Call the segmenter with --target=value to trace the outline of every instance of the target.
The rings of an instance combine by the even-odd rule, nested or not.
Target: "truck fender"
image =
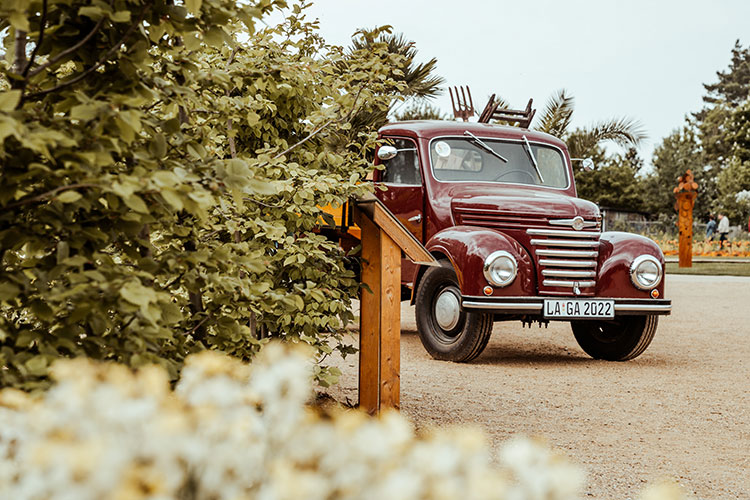
[[[509,285],[503,288],[493,287],[493,292],[490,296],[526,296],[535,294],[536,280],[533,262],[529,254],[517,241],[500,231],[469,226],[455,226],[439,232],[430,239],[425,246],[430,253],[438,259],[448,259],[457,275],[462,296],[487,296],[482,290],[489,285],[483,273],[484,262],[487,256],[496,251],[503,250],[508,252],[517,260],[518,272],[516,279]],[[417,289],[427,266],[421,266],[417,272],[414,283],[411,302],[414,303]]]
[[[599,264],[599,275],[597,281],[597,296],[609,297],[650,298],[650,291],[637,289],[631,282],[630,273],[630,265],[636,257],[644,254],[654,256],[661,264],[663,274],[665,270],[665,259],[660,247],[653,241],[646,237],[630,233],[610,231],[602,233],[600,237]],[[657,288],[660,298],[664,297],[664,274]]]

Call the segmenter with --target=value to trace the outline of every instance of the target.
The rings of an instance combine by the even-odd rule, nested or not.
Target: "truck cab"
[[[571,160],[565,144],[554,136],[522,128],[482,123],[439,121],[415,121],[389,124],[379,130],[382,143],[376,155],[376,195],[441,264],[437,267],[418,266],[405,259],[402,263],[402,285],[411,291],[420,339],[429,353],[438,360],[469,361],[480,354],[488,342],[494,321],[548,322],[568,321],[581,348],[594,358],[620,361],[635,358],[648,347],[656,330],[659,316],[671,313],[671,301],[664,298],[664,257],[659,247],[647,237],[621,232],[602,232],[598,206],[577,197]]]

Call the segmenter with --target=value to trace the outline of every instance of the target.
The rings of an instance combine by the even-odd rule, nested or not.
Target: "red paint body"
[[[587,231],[599,231],[593,224],[601,224],[599,209],[594,203],[577,198],[570,158],[565,143],[549,135],[524,129],[485,124],[439,121],[413,121],[386,125],[380,131],[381,138],[400,138],[412,140],[420,157],[421,185],[386,184],[388,191],[376,190],[376,194],[406,227],[415,234],[434,255],[450,260],[458,276],[461,292],[464,297],[498,298],[507,297],[574,296],[572,288],[544,286],[540,261],[527,230],[535,228],[573,230],[569,228],[550,225],[579,216],[592,225]],[[466,131],[486,140],[501,139],[520,142],[524,134],[531,144],[552,146],[561,152],[570,181],[565,188],[554,188],[536,185],[495,182],[449,182],[436,180],[430,162],[430,143],[437,138],[463,138]],[[580,297],[608,297],[628,299],[652,299],[651,290],[640,290],[631,283],[629,269],[634,257],[645,254],[654,255],[664,268],[664,257],[658,246],[650,239],[628,233],[604,232],[598,237],[595,286],[580,289]],[[485,257],[497,250],[509,251],[518,261],[518,278],[506,288],[494,288],[490,297],[486,297],[482,290],[489,284],[482,273]],[[422,272],[409,262],[404,260],[402,283],[411,287],[417,286]],[[659,300],[664,298],[664,279],[656,287]],[[375,183],[381,183],[384,172],[377,170],[374,177]]]

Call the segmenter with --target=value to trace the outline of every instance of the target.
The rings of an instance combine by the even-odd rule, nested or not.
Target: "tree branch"
[[[336,122],[346,121],[350,119],[354,112],[357,106],[356,106],[362,91],[365,86],[359,88],[349,113],[344,116],[337,119],[333,118],[328,121],[314,130],[304,138],[286,149],[272,158],[272,161],[281,157],[300,146],[312,138],[333,123]]]
[[[42,10],[40,19],[39,32],[39,36],[37,40],[36,44],[32,52],[28,62],[25,67],[22,74],[23,77],[26,78],[34,62],[39,49],[44,39],[48,6],[48,0],[43,0],[42,5]],[[25,81],[24,84],[25,87]]]
[[[46,62],[33,70],[29,71],[28,76],[32,77],[57,63],[66,57],[79,49],[94,36],[94,35],[102,26],[105,18],[103,16],[88,34],[84,38],[74,45],[63,51],[53,58],[50,59]]]
[[[233,129],[232,119],[228,117],[227,121],[228,137],[231,158],[236,158],[236,146],[234,138],[231,133]],[[240,47],[238,44],[233,50],[226,64],[225,70],[228,71]],[[225,90],[225,94],[228,98],[230,93],[228,88]]]
[[[27,35],[26,31],[16,29],[14,50],[15,52],[13,66],[13,72],[19,75],[23,73],[26,65],[26,51]]]
[[[13,203],[1,208],[5,211],[24,205],[37,202],[42,201],[55,195],[60,192],[73,189],[86,188],[90,188],[101,187],[97,184],[87,183],[79,183],[59,187],[31,198],[27,198],[14,203]]]
[[[58,85],[50,89],[31,94],[27,97],[32,98],[40,97],[57,91],[72,85],[80,81],[103,65],[115,51],[119,49],[127,40],[141,22],[144,15],[149,6],[145,6],[141,11],[138,19],[130,25],[121,39],[112,47],[93,65],[74,78]]]

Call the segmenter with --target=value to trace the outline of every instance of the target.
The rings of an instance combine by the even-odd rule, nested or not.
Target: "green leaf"
[[[157,158],[160,159],[166,156],[167,151],[167,147],[166,140],[163,134],[155,134],[149,146],[149,152]]]
[[[27,31],[26,32],[30,31],[30,26],[27,17],[23,12],[18,11],[14,11],[9,15],[9,20],[13,28],[17,30]]]
[[[56,201],[57,200],[63,203],[73,203],[78,201],[83,197],[80,193],[74,190],[67,190],[62,193],[56,197]]]
[[[148,208],[145,202],[137,195],[133,194],[123,199],[124,203],[131,209],[136,212],[145,214],[149,212]]]
[[[170,188],[163,188],[160,192],[160,194],[165,201],[177,211],[183,210],[184,206],[182,199],[177,193],[176,191]]]
[[[82,6],[78,11],[78,15],[88,17],[93,20],[97,21],[102,18],[105,14],[104,10],[98,6]]]
[[[131,18],[131,12],[127,10],[121,10],[123,11],[118,11],[114,13],[109,16],[112,21],[116,23],[121,23],[130,22]]]
[[[83,104],[72,107],[70,113],[70,117],[77,120],[88,121],[93,119],[97,117],[98,111],[98,106],[94,104]]]
[[[247,113],[246,120],[247,120],[247,124],[252,127],[257,125],[260,121],[260,116],[256,113],[251,111]]]
[[[249,179],[247,182],[250,190],[256,194],[261,195],[273,195],[278,193],[278,187],[272,182],[268,181],[264,181],[256,179]]]
[[[185,5],[188,11],[193,14],[197,16],[200,15],[200,11],[202,6],[202,0],[185,0]]]
[[[8,112],[12,112],[16,107],[20,101],[21,95],[21,90],[7,90],[9,91],[0,92],[0,111]]]
[[[20,293],[20,289],[15,285],[6,281],[1,283],[0,284],[0,301],[8,301],[13,299]]]
[[[130,281],[123,285],[118,294],[124,299],[132,304],[140,306],[146,306],[157,300],[156,294],[153,289],[143,286],[139,281]]]
[[[24,363],[24,366],[30,375],[42,376],[46,374],[48,363],[46,356],[42,355],[36,355]]]

